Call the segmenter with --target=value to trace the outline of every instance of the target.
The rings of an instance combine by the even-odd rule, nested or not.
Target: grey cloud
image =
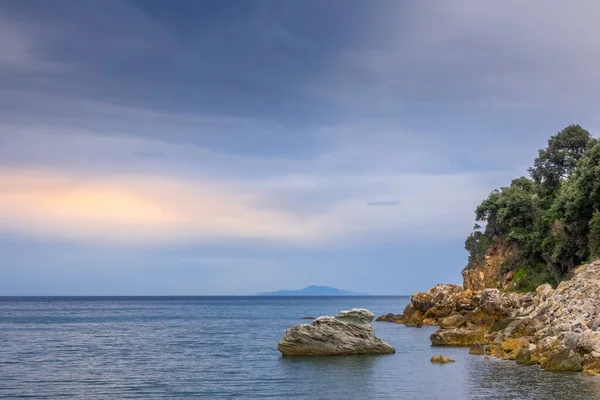
[[[402,204],[402,201],[398,200],[391,200],[389,201],[375,201],[367,202],[366,205],[369,206],[396,206]]]

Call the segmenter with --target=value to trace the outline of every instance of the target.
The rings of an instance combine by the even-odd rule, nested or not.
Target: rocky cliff
[[[509,270],[517,257],[518,251],[514,245],[509,245],[503,241],[497,240],[494,245],[489,248],[481,261],[473,260],[462,271],[464,289],[477,290],[482,290],[486,288],[511,289],[513,285],[512,278],[515,272]]]
[[[472,346],[472,354],[481,353],[480,346],[485,346],[484,350],[487,354],[529,365],[538,364],[544,369],[556,371],[582,371],[587,375],[600,375],[600,261],[581,266],[574,270],[570,279],[561,282],[555,290],[547,284],[538,287],[535,293],[503,293],[496,289],[471,290],[455,285],[437,285],[427,292],[415,293],[402,315],[389,314],[378,318],[379,321],[389,321],[417,327],[427,324],[441,327],[430,338],[433,345]]]

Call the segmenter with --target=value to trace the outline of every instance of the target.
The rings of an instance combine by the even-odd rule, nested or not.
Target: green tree
[[[515,249],[510,260],[505,260],[504,270],[518,271],[514,278],[518,289],[528,290],[544,282],[558,282],[573,268],[591,258],[600,257],[600,143],[578,125],[570,125],[549,139],[547,147],[539,151],[533,165],[529,170],[532,179],[521,177],[513,180],[510,186],[494,190],[475,210],[476,222],[486,223],[482,233],[478,224],[466,241],[465,246],[469,253],[469,268],[481,264],[490,248],[498,243]]]
[[[550,138],[547,147],[539,150],[538,156],[534,161],[534,166],[529,169],[531,176],[536,183],[540,184],[545,191],[552,192],[558,188],[561,180],[569,176],[575,169],[579,160],[590,146],[593,140],[589,132],[578,125],[570,125]]]

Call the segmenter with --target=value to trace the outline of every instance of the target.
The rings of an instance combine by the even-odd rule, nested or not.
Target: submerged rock
[[[371,322],[375,315],[365,309],[354,309],[346,311],[342,311],[336,316],[324,316],[317,318],[311,323],[294,325],[286,331],[278,346],[279,351],[285,356],[316,356],[339,355],[372,354],[392,354],[396,350],[386,342],[376,337]]]
[[[440,354],[441,355],[436,355],[431,358],[430,361],[430,362],[435,363],[440,363],[442,364],[447,363],[451,363],[456,361],[452,359]]]

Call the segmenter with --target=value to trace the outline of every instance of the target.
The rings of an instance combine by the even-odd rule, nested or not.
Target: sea
[[[9,399],[299,399],[600,399],[600,378],[583,377],[579,374],[546,372],[537,367],[520,366],[513,362],[470,355],[466,349],[431,347],[429,337],[436,327],[410,328],[391,323],[374,322],[375,334],[397,348],[394,355],[283,358],[276,347],[287,327],[304,322],[301,318],[337,314],[341,309],[367,308],[377,315],[393,312],[400,313],[409,300],[405,297],[252,297],[8,297],[0,298],[0,398]],[[431,355],[444,354],[457,362],[443,365],[429,363]]]

